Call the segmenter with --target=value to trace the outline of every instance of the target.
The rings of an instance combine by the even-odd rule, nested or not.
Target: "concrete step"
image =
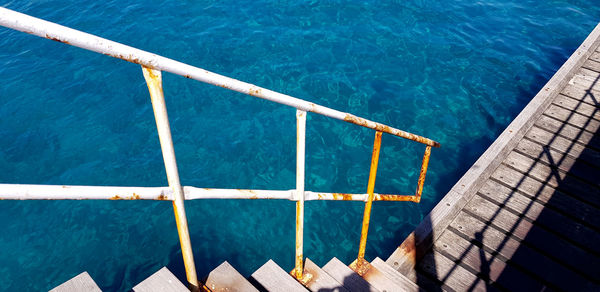
[[[245,278],[234,268],[226,261],[211,271],[207,278],[204,285],[214,292],[240,292],[244,291],[257,292],[259,291]]]
[[[401,291],[410,291],[408,292],[425,291],[420,289],[417,284],[413,282],[403,275],[394,269],[381,259],[377,257],[370,264],[382,273],[390,280],[396,285],[402,289]]]
[[[146,279],[141,282],[132,289],[136,292],[159,292],[157,291],[166,292],[189,292],[190,290],[182,283],[165,267],[156,272]]]
[[[75,292],[82,291],[97,292],[101,292],[101,290],[86,271],[80,274],[67,281],[51,290],[49,292]]]
[[[251,275],[251,281],[254,281],[259,290],[270,291],[295,292],[306,292],[307,290],[290,275],[286,272],[272,260],[270,260],[262,266]]]
[[[337,281],[330,275],[320,268],[307,257],[304,264],[304,274],[310,274],[311,278],[304,286],[311,291],[316,292],[330,291],[343,292],[349,292],[342,284]]]
[[[338,259],[334,257],[321,269],[332,277],[338,282],[342,284],[348,291],[365,291],[378,292],[379,290],[374,287]]]

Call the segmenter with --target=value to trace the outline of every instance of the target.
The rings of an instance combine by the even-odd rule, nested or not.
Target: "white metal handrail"
[[[169,187],[127,187],[0,184],[0,199],[27,200],[38,199],[55,200],[59,199],[162,200],[172,201],[186,270],[187,279],[192,290],[208,289],[199,283],[197,279],[184,205],[184,200],[197,199],[284,199],[296,201],[296,254],[295,267],[292,273],[298,280],[304,283],[311,280],[311,275],[303,271],[303,245],[304,201],[311,200],[341,200],[364,201],[365,205],[358,258],[350,267],[363,276],[371,265],[364,258],[372,201],[403,201],[420,202],[422,192],[430,155],[431,147],[440,147],[439,143],[433,140],[359,117],[228,77],[93,35],[0,7],[0,25],[10,28],[142,65],[143,74],[149,89],[159,136]],[[212,189],[181,186],[177,166],[162,87],[162,70],[193,79],[296,108],[297,130],[297,147],[296,190],[264,190]],[[308,111],[376,130],[367,194],[351,194],[310,192],[304,190],[306,117]],[[416,190],[414,195],[390,195],[374,193],[375,181],[382,133],[386,133],[421,143],[426,145]]]
[[[339,111],[300,99],[215,73],[135,48],[47,21],[0,7],[0,25],[17,30],[99,53],[141,65],[150,68],[168,72],[257,97],[294,107],[303,111],[312,112],[352,123],[383,132],[416,141],[434,147],[439,147],[439,143],[424,137],[410,133],[379,123],[375,122],[347,113]]]
[[[102,186],[56,185],[16,184],[0,184],[0,200],[7,200],[162,200],[173,201],[173,190],[168,187],[136,187]],[[201,188],[189,186],[183,186],[185,200],[212,199],[276,199],[298,201],[296,190],[269,190]],[[353,194],[304,191],[304,201],[329,200],[352,201],[367,201],[368,194]],[[374,193],[373,201],[406,201],[397,199],[398,195]]]

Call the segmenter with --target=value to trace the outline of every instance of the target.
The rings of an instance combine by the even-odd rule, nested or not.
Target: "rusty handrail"
[[[168,72],[242,93],[294,107],[307,112],[312,112],[404,138],[435,147],[440,147],[439,143],[433,140],[360,117],[326,107],[238,80],[183,63],[155,54],[57,24],[4,8],[0,6],[0,25],[13,29],[70,45],[103,54],[154,69]]]
[[[150,200],[173,201],[173,190],[169,187],[147,187],[95,186],[63,185],[5,184],[0,184],[0,200]],[[268,190],[200,188],[189,186],[183,186],[185,200],[210,199],[276,199],[296,201],[296,190]],[[333,201],[366,201],[369,194],[333,193],[305,191],[304,201],[328,200]],[[374,192],[373,201],[414,201],[415,195],[378,194]]]
[[[364,275],[364,268],[367,266],[364,258],[369,227],[371,210],[374,194],[375,183],[378,165],[379,157],[381,146],[382,132],[376,131],[372,154],[367,190],[368,198],[365,204],[359,248],[357,260],[350,265],[360,276]]]
[[[371,265],[364,259],[372,202],[377,201],[408,201],[419,203],[421,198],[430,155],[431,147],[440,147],[439,143],[433,140],[347,113],[339,111],[225,76],[96,36],[4,8],[0,6],[0,25],[13,29],[142,65],[143,74],[148,86],[155,116],[169,187],[146,188],[134,187],[62,186],[0,184],[0,199],[109,199],[113,200],[132,199],[171,200],[173,205],[187,278],[191,289],[195,291],[209,289],[199,283],[197,278],[184,204],[185,199],[286,199],[296,201],[296,246],[295,266],[291,273],[297,279],[304,284],[311,280],[311,274],[304,273],[303,256],[304,202],[308,200],[342,200],[365,201],[365,205],[358,256],[350,267],[363,276]],[[162,70],[168,72],[296,108],[297,130],[297,150],[296,189],[287,191],[265,190],[239,190],[181,187],[161,81]],[[367,194],[324,193],[305,191],[305,151],[306,117],[308,111],[376,130],[371,163]],[[386,133],[421,143],[426,145],[416,190],[414,195],[391,195],[374,193],[382,133]]]
[[[162,86],[162,76],[161,71],[145,67],[142,67],[143,75],[145,79],[149,90],[157,127],[168,182],[173,192],[173,201],[172,201],[181,248],[188,282],[192,291],[199,291],[199,285],[193,255],[187,219],[184,206],[184,192],[180,182],[172,138]]]

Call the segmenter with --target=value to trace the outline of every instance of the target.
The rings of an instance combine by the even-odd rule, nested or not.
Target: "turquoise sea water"
[[[442,148],[433,150],[422,203],[375,202],[366,258],[387,257],[563,63],[600,20],[600,8],[595,1],[277,1],[128,1],[82,1],[68,3],[49,1],[9,1],[5,7],[111,39],[242,80],[432,138],[442,143]],[[148,93],[139,66],[0,27],[0,183],[145,186],[163,186],[167,184]],[[170,202],[131,201],[0,201],[0,288],[9,291],[32,291],[49,289],[85,270],[107,291],[129,289],[162,266],[167,266],[183,280],[185,276]],[[164,86],[182,184],[199,187],[273,189],[293,189],[295,184],[295,109],[164,73]],[[199,278],[226,259],[247,276],[270,258],[291,271],[294,257],[294,203],[289,201],[198,200],[185,202]],[[309,113],[307,136],[307,191],[365,193],[374,132]],[[358,202],[308,202],[306,209],[305,255],[321,266],[334,256],[349,264],[357,253],[363,204]],[[414,191],[423,150],[421,145],[385,135],[375,192],[408,194]]]

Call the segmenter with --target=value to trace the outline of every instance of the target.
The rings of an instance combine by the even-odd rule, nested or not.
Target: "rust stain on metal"
[[[371,269],[371,264],[363,258],[362,259],[358,259],[351,263],[349,266],[351,269],[362,277],[364,277]]]
[[[363,218],[360,241],[359,246],[359,250],[357,260],[360,266],[362,260],[364,260],[367,239],[373,198],[378,164],[379,156],[381,145],[382,132],[377,131],[375,135],[369,176],[367,190],[368,197],[364,209]]]
[[[161,193],[157,198],[159,200],[167,200],[167,196],[165,196],[165,195]]]
[[[47,34],[46,33],[45,38],[55,41],[62,43],[69,44],[71,44],[68,41],[62,40],[56,37],[51,36]]]
[[[438,148],[441,146],[439,142],[434,141],[414,134],[403,131],[398,130],[392,131],[392,127],[378,123],[372,122],[376,125],[373,127],[369,126],[369,121],[351,114],[345,114],[344,121],[365,127],[374,129],[374,130],[390,134],[401,137],[424,144]]]
[[[381,194],[377,194],[379,195],[375,195],[374,200],[377,201],[401,201],[414,202],[418,202],[418,198],[416,196],[400,195],[393,195]]]
[[[108,199],[111,200],[121,200],[122,198],[120,196],[116,195]]]
[[[296,252],[295,263],[295,279],[303,279],[303,269],[304,265],[303,260],[303,242],[302,238],[303,234],[303,213],[304,201],[296,201],[296,237],[295,248]],[[300,238],[300,240],[297,239]]]
[[[317,273],[306,268],[304,268],[304,272],[301,274],[301,278],[297,278],[298,273],[296,272],[296,268],[294,268],[289,274],[304,286],[307,287],[311,281],[315,280],[316,282],[317,278],[313,276]]]
[[[352,196],[351,194],[339,193],[333,193],[333,199],[336,200],[346,200],[344,201],[352,200]]]
[[[140,196],[138,194],[134,193],[133,192],[131,199],[134,200],[139,200],[140,198]]]
[[[419,203],[420,201],[424,183],[428,166],[431,150],[431,146],[427,146],[424,154],[421,168],[416,192],[415,196],[417,197],[417,201],[415,202]]]
[[[257,96],[261,95],[262,91],[261,88],[254,88],[254,87],[249,89],[249,94],[253,96]]]

